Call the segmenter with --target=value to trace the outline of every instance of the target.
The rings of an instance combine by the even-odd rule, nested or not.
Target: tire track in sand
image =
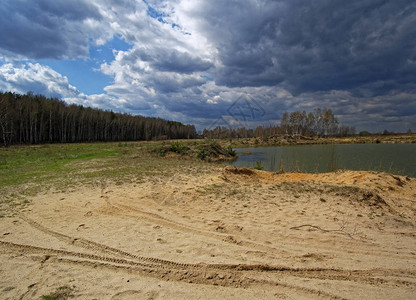
[[[342,297],[317,289],[312,289],[283,282],[284,276],[293,276],[297,277],[324,280],[342,280],[374,285],[384,285],[388,284],[409,287],[416,287],[416,272],[401,270],[386,270],[382,269],[366,270],[349,270],[326,268],[294,268],[278,266],[253,264],[254,265],[238,264],[205,264],[201,263],[193,264],[176,263],[176,262],[132,255],[135,258],[129,259],[117,258],[113,257],[40,247],[3,241],[0,241],[0,247],[7,251],[14,253],[18,251],[24,254],[38,254],[43,255],[43,262],[50,260],[66,263],[79,264],[84,266],[95,267],[99,266],[118,270],[123,269],[130,272],[137,272],[141,274],[167,280],[183,281],[189,283],[217,285],[235,287],[247,287],[262,285],[276,287],[283,287],[332,299],[343,299]],[[276,276],[276,280],[270,279],[257,279],[266,273]]]
[[[393,282],[398,285],[416,285],[413,281],[397,279],[389,280],[379,277],[407,277],[416,280],[416,272],[409,272],[401,270],[396,271],[392,270],[383,270],[381,269],[368,271],[358,270],[346,270],[331,268],[292,268],[286,267],[265,265],[227,264],[199,264],[179,263],[162,259],[135,255],[125,251],[82,238],[76,238],[54,231],[27,217],[22,215],[20,218],[36,229],[55,237],[68,244],[86,249],[100,252],[106,255],[115,255],[115,257],[92,255],[91,258],[95,260],[103,260],[115,263],[125,263],[130,264],[136,262],[144,266],[156,266],[162,269],[170,268],[181,269],[198,269],[202,268],[216,270],[229,270],[259,272],[283,272],[292,276],[307,278],[339,280],[345,280],[375,284],[384,284],[389,282]],[[85,258],[89,255],[76,252],[67,252],[66,253]],[[156,218],[160,217],[163,221],[176,224],[163,217],[153,213],[148,213]],[[226,236],[226,235],[204,232],[209,234],[209,236]],[[120,259],[119,257],[127,258],[131,261]],[[197,229],[192,229],[197,233],[201,232]],[[52,250],[59,253],[63,250]],[[137,210],[127,206],[127,209]],[[189,229],[186,225],[182,226]],[[178,224],[179,227],[183,224]]]
[[[156,258],[144,257],[132,254],[125,251],[82,238],[76,238],[66,235],[57,232],[47,228],[44,226],[25,216],[21,216],[21,218],[33,227],[38,230],[55,237],[62,241],[66,242],[68,244],[95,251],[100,251],[106,254],[110,254],[127,258],[154,263],[158,263],[164,265],[168,265],[173,264],[177,266],[188,267],[193,265],[189,264],[174,263],[170,261],[165,260]]]

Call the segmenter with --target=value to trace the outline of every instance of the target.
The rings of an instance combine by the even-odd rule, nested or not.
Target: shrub
[[[169,150],[173,152],[180,153],[178,154],[183,154],[188,148],[181,142],[172,142],[170,145],[170,146]]]
[[[262,161],[256,161],[256,167],[255,165],[254,169],[259,170],[264,170],[264,167],[262,165]]]
[[[227,151],[229,155],[234,156],[236,156],[236,151],[234,150],[233,149],[231,145],[227,147],[226,150]]]
[[[162,156],[162,157],[166,155],[167,149],[163,147],[159,149],[159,155]]]
[[[74,293],[73,295],[74,289],[76,287],[63,286],[61,287],[60,287],[54,292],[48,295],[43,295],[42,298],[44,300],[66,300],[66,299],[74,297]]]
[[[369,136],[372,134],[370,132],[366,131],[361,131],[359,134],[359,136]]]
[[[203,160],[204,159],[206,158],[208,153],[207,153],[205,149],[201,148],[197,151],[197,156],[198,158]]]

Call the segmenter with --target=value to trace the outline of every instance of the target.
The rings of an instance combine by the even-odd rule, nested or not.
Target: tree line
[[[156,139],[188,139],[198,137],[194,126],[157,118],[130,115],[125,113],[116,113],[73,104],[69,105],[63,101],[55,98],[48,98],[44,96],[30,93],[23,95],[8,92],[0,93],[0,142],[5,146],[17,144],[59,143],[74,142],[115,141],[149,140]]]
[[[331,109],[318,108],[308,113],[304,111],[295,111],[290,113],[286,112],[283,115],[279,126],[259,126],[255,129],[237,128],[231,128],[223,126],[219,126],[210,130],[206,129],[202,132],[204,137],[215,138],[239,138],[266,137],[284,134],[310,136],[347,136],[355,134],[355,128],[344,125],[340,125],[338,119],[333,113]]]
[[[295,111],[290,113],[286,112],[283,115],[280,126],[282,131],[287,134],[311,136],[346,136],[355,134],[355,128],[344,125],[340,125],[337,117],[333,113],[331,109],[318,108],[308,113],[304,111]]]

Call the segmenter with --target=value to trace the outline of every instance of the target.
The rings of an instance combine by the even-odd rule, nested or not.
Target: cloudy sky
[[[385,129],[396,131],[416,130],[416,2],[412,0],[220,0],[17,0],[1,0],[0,12],[0,90],[21,93],[32,92],[60,98],[68,102],[121,112],[166,118],[196,125],[200,129],[218,124],[239,125],[277,125],[284,111],[309,110],[319,107],[331,108],[342,123],[355,127],[359,130],[381,131]]]

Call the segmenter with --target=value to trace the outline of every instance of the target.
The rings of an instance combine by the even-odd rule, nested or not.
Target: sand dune
[[[70,286],[75,299],[372,299],[410,299],[416,296],[416,179],[380,173],[345,171],[323,174],[280,174],[241,168],[210,167],[205,170],[196,170],[180,173],[173,177],[151,176],[123,185],[104,183],[99,186],[82,186],[66,193],[50,192],[34,197],[28,207],[14,217],[0,219],[1,228],[0,237],[1,260],[0,293],[2,299],[38,299],[64,286]]]

